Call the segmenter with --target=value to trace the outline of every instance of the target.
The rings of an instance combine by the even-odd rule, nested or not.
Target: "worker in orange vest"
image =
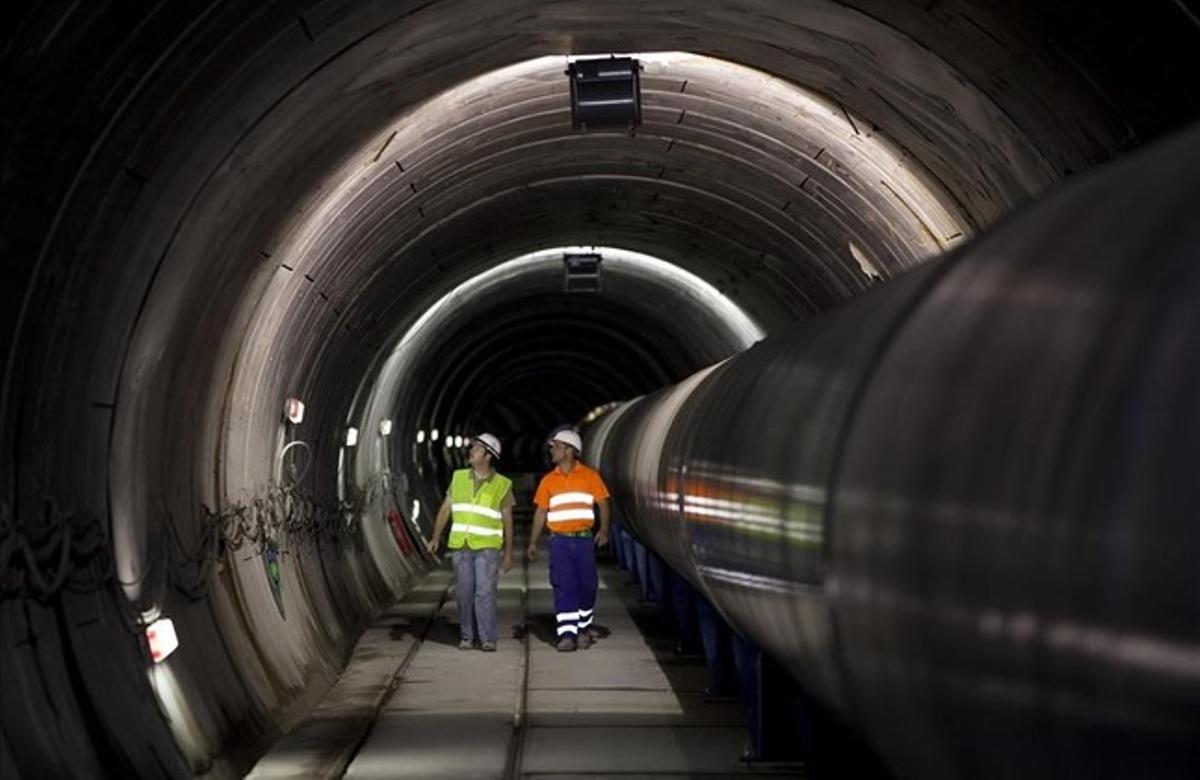
[[[536,556],[537,544],[543,528],[549,528],[550,582],[554,591],[557,633],[556,649],[563,652],[589,648],[597,638],[590,628],[593,622],[598,583],[594,549],[607,544],[609,529],[609,493],[600,475],[579,460],[583,445],[580,435],[572,430],[559,430],[548,442],[554,469],[543,477],[537,489],[534,500],[536,507],[527,556],[531,563]],[[598,507],[599,527],[593,536]]]

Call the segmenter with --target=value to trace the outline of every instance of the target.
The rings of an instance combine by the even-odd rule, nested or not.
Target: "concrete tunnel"
[[[4,386],[2,400],[0,768],[4,777],[241,775],[331,687],[370,617],[412,585],[431,564],[415,545],[461,452],[454,440],[488,428],[509,441],[511,471],[539,471],[546,431],[672,385],[753,346],[816,330],[853,299],[868,310],[877,292],[1029,208],[1074,179],[1184,129],[1200,115],[1200,13],[1184,0],[1166,0],[1100,13],[1087,3],[879,2],[536,2],[83,4],[49,1],[18,9],[3,46]],[[635,127],[574,129],[564,68],[575,57],[630,54],[641,61],[642,123]],[[601,292],[564,292],[564,252],[601,254]],[[1177,635],[1189,637],[1182,707],[1196,713],[1195,614],[1176,616]],[[143,632],[169,616],[181,641],[168,662],[152,664]],[[302,422],[285,421],[289,398],[304,402]],[[958,776],[953,762],[931,763],[943,776]],[[1194,751],[1163,773],[1196,765]],[[889,757],[888,739],[863,734]]]

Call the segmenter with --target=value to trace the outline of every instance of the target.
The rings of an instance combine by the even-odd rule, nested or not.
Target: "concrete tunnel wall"
[[[1166,1],[1100,18],[1085,4],[743,2],[706,4],[471,2],[313,4],[194,3],[144,11],[116,4],[44,3],[24,11],[4,47],[4,256],[3,545],[1,768],[9,774],[241,772],[331,684],[359,630],[424,564],[391,544],[372,497],[361,536],[311,533],[285,551],[283,619],[252,545],[224,551],[206,507],[250,506],[278,493],[281,399],[296,394],[310,405],[302,433],[314,452],[303,490],[322,518],[337,516],[337,443],[372,388],[391,382],[402,400],[390,461],[433,464],[446,453],[406,452],[448,369],[434,359],[402,381],[384,376],[387,352],[424,309],[460,282],[525,251],[597,242],[659,256],[712,283],[772,334],[827,309],[993,222],[1034,194],[1198,116],[1195,13]],[[680,379],[733,348],[685,333],[659,340],[677,306],[651,284],[633,281],[617,300],[631,326],[605,348],[623,380],[574,381],[561,364],[565,342],[514,336],[577,325],[576,338],[603,338],[616,329],[603,306],[580,318],[514,282],[494,301],[467,301],[429,354],[470,361],[473,334],[492,329],[500,361],[525,357],[491,419],[517,432]],[[538,56],[613,52],[693,52],[759,70],[733,78],[709,59],[646,65],[646,124],[634,134],[571,131],[561,61],[530,65],[505,87],[471,80]],[[137,620],[160,612],[176,621],[183,645],[151,678]],[[556,381],[577,388],[541,410],[518,402]],[[465,371],[460,395],[470,399],[487,378]]]

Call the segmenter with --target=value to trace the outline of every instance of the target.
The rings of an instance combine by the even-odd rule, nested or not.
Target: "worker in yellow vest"
[[[471,439],[468,455],[468,468],[455,471],[444,501],[438,511],[432,536],[427,546],[431,553],[437,553],[448,521],[452,519],[447,547],[451,552],[456,575],[456,593],[460,622],[460,650],[471,650],[478,638],[480,650],[495,651],[498,637],[496,598],[500,567],[506,572],[512,568],[513,506],[515,502],[511,480],[495,471],[492,463],[500,457],[501,445],[497,437],[489,433],[482,433]]]

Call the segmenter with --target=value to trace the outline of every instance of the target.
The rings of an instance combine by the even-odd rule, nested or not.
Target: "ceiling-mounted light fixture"
[[[637,59],[610,57],[602,59],[580,59],[569,63],[566,73],[570,79],[572,124],[578,128],[609,126],[631,127],[641,124],[640,85],[640,65]]]
[[[384,418],[380,420],[379,427],[379,432],[381,436],[389,436],[392,431],[392,420],[388,418]]]
[[[358,429],[354,427],[348,427],[346,431],[345,444],[348,447],[356,446],[358,439]]]
[[[562,257],[564,265],[564,292],[600,292],[600,276],[602,257],[599,253],[564,253]]]

